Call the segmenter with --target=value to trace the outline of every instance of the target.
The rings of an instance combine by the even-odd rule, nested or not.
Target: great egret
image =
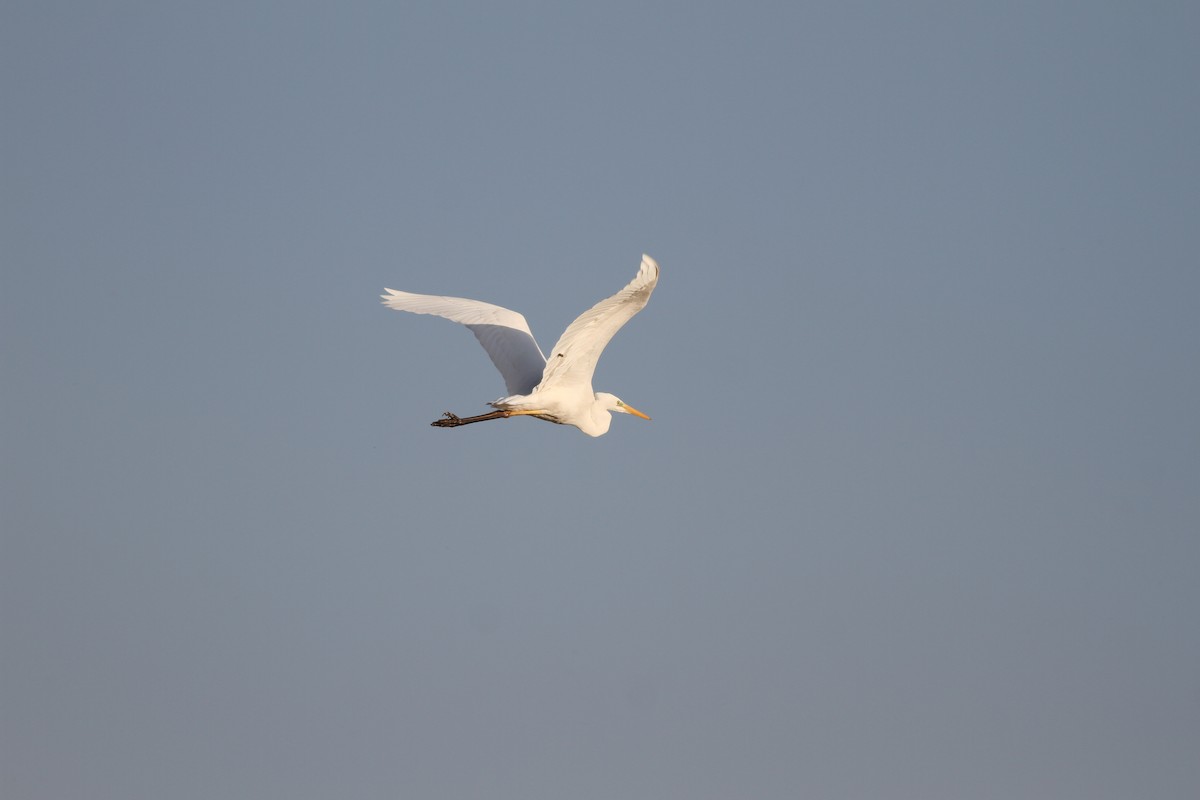
[[[659,266],[650,256],[643,255],[640,269],[634,279],[619,292],[593,306],[569,325],[552,350],[552,358],[546,360],[522,314],[480,301],[453,297],[413,294],[386,288],[382,303],[396,310],[439,316],[464,325],[472,331],[504,379],[509,395],[490,403],[497,411],[463,419],[447,411],[433,426],[450,427],[525,414],[556,423],[575,426],[589,436],[598,437],[610,430],[611,412],[631,414],[647,420],[651,418],[611,394],[592,391],[592,378],[599,356],[614,334],[645,306],[659,279]]]

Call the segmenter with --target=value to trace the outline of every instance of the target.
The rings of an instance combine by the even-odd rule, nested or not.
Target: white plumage
[[[617,331],[645,306],[659,279],[659,265],[645,254],[636,277],[619,292],[595,305],[572,322],[552,349],[548,360],[542,353],[524,317],[517,312],[485,302],[461,298],[416,294],[387,289],[382,303],[396,310],[439,316],[464,325],[472,331],[502,375],[509,395],[490,403],[498,411],[474,417],[461,418],[447,412],[444,418],[431,424],[441,427],[454,427],[468,423],[520,415],[528,415],[576,427],[592,437],[605,434],[611,423],[610,412],[627,413],[650,419],[611,394],[593,392],[592,379],[600,354]]]

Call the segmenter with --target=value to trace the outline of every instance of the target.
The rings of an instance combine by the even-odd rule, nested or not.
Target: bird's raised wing
[[[546,360],[537,344],[523,315],[502,307],[474,300],[452,297],[414,294],[385,288],[386,294],[381,296],[384,304],[393,309],[419,314],[436,315],[464,325],[471,330],[503,377],[509,394],[529,394],[542,378]]]
[[[643,255],[641,266],[635,278],[618,293],[598,303],[571,323],[554,346],[540,382],[535,390],[578,384],[590,386],[599,356],[616,332],[646,305],[657,283],[659,275],[659,265],[647,255]]]

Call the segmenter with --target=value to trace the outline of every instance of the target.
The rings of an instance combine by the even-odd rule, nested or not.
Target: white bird
[[[590,436],[599,437],[609,430],[612,412],[631,414],[647,420],[651,418],[609,393],[593,392],[592,379],[599,356],[614,334],[645,306],[659,279],[659,265],[645,254],[636,277],[619,292],[593,306],[569,325],[546,360],[522,314],[488,303],[462,298],[415,294],[389,289],[381,296],[385,305],[396,310],[439,316],[464,325],[472,331],[504,379],[509,395],[488,404],[498,411],[464,419],[448,412],[432,426],[449,427],[525,414],[560,424],[573,425]]]

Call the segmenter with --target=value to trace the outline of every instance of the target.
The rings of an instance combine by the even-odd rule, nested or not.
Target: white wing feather
[[[647,255],[643,255],[641,266],[635,278],[618,293],[598,303],[571,323],[556,343],[547,362],[540,382],[533,392],[570,386],[586,385],[589,390],[599,356],[617,331],[646,305],[657,283],[659,275],[659,265]]]
[[[384,304],[391,308],[412,313],[435,315],[464,325],[471,330],[503,377],[509,395],[529,394],[542,378],[546,360],[535,340],[523,315],[502,307],[475,300],[452,297],[414,294],[386,288],[387,295],[381,295]]]

